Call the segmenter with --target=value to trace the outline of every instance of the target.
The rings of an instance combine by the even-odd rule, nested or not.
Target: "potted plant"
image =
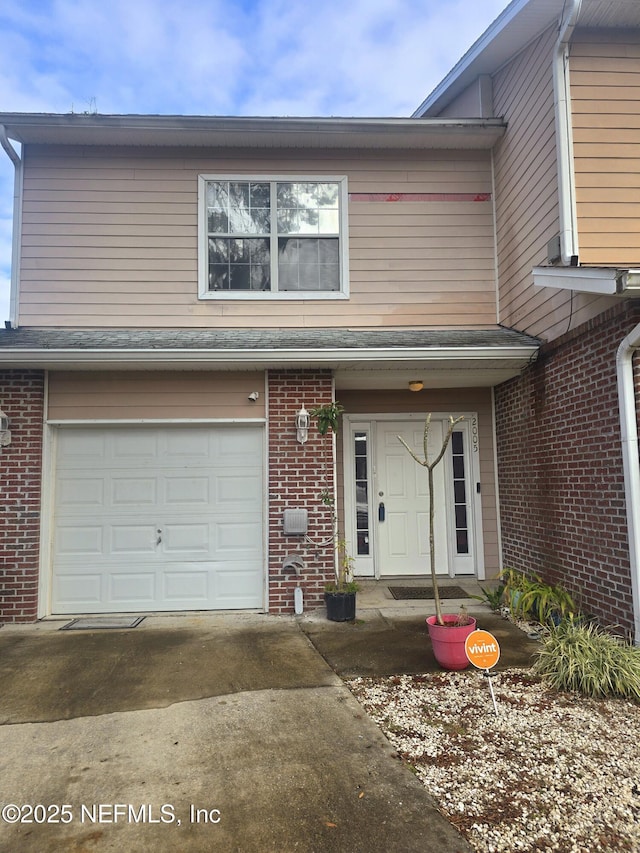
[[[463,416],[456,418],[449,416],[449,425],[439,452],[433,460],[429,458],[428,443],[429,431],[431,423],[431,412],[426,417],[423,438],[424,459],[420,458],[399,435],[398,439],[417,463],[427,469],[429,513],[429,541],[430,567],[436,614],[426,619],[434,654],[438,663],[445,669],[456,670],[465,669],[469,664],[465,651],[465,639],[476,627],[476,620],[467,614],[465,608],[458,614],[443,614],[442,609],[435,563],[435,531],[434,526],[435,496],[433,471],[443,457],[456,424],[463,420]]]
[[[353,559],[348,552],[346,540],[338,538],[338,520],[335,508],[334,495],[326,488],[320,495],[320,501],[332,512],[332,524],[333,534],[329,542],[335,545],[337,555],[335,580],[326,584],[324,595],[328,620],[340,622],[355,620],[357,583],[353,579]],[[330,432],[337,434],[341,414],[344,410],[339,402],[335,401],[329,404],[312,409],[310,415],[316,419],[319,433],[325,435]]]
[[[336,544],[338,555],[336,580],[326,585],[324,595],[327,613],[327,618],[331,621],[341,622],[354,620],[356,613],[356,593],[358,589],[357,583],[353,579],[353,559],[348,552],[345,540],[339,540]]]

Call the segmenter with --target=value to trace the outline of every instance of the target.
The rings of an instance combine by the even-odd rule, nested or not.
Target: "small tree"
[[[463,416],[454,419],[450,414],[449,419],[449,425],[439,453],[433,461],[429,461],[428,439],[432,416],[429,412],[426,417],[423,438],[424,459],[420,459],[417,455],[407,444],[401,436],[396,436],[417,463],[427,469],[428,476],[429,524],[430,567],[433,587],[437,621],[440,626],[445,624],[442,614],[442,610],[435,567],[434,501],[434,483],[433,470],[442,459],[451,438],[452,433],[455,427],[459,422],[464,420]]]

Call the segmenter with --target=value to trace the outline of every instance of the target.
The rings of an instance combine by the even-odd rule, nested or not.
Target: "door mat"
[[[135,628],[143,621],[145,617],[115,617],[93,618],[81,618],[75,619],[61,627],[59,630],[85,630],[108,629],[122,629]]]
[[[391,587],[390,585],[389,590],[395,600],[411,600],[434,599],[433,587]],[[456,586],[438,586],[440,598],[445,599],[469,598],[468,593],[460,587]]]

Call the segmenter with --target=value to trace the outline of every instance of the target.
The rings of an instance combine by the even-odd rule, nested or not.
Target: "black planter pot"
[[[325,592],[325,598],[327,613],[327,618],[331,621],[341,622],[354,620],[356,613],[356,592]]]

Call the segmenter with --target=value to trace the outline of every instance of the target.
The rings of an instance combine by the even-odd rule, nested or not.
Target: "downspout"
[[[640,646],[640,466],[637,416],[633,370],[633,353],[640,348],[640,323],[622,341],[617,351],[616,362],[618,393],[621,427],[621,434],[629,547],[633,608],[634,632],[634,643]]]
[[[578,247],[577,216],[575,196],[575,181],[569,74],[569,43],[580,13],[582,0],[571,0],[569,11],[564,21],[561,20],[558,38],[555,47],[553,61],[554,102],[556,126],[556,136],[559,202],[560,248],[561,263],[564,266],[578,266]]]
[[[23,175],[23,161],[9,140],[4,126],[0,124],[0,144],[14,164],[14,187],[13,210],[11,278],[10,305],[10,315],[8,319],[13,329],[17,326],[18,301],[18,291],[20,276],[20,254],[22,223]]]

